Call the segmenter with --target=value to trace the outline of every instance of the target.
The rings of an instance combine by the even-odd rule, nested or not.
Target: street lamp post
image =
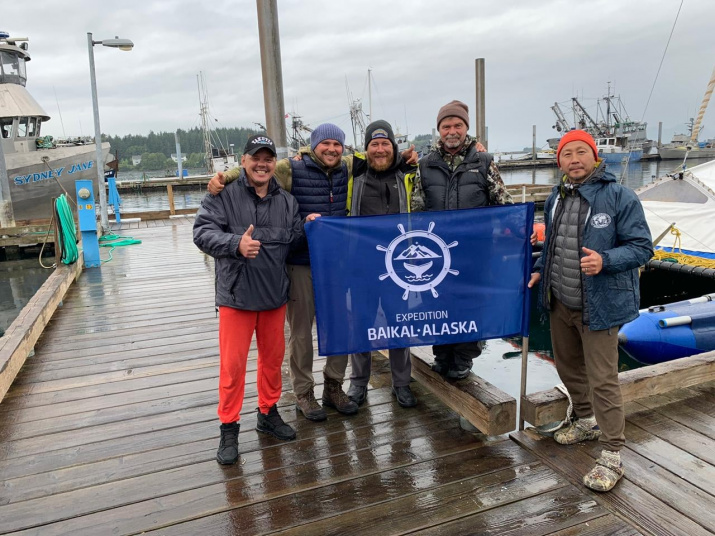
[[[105,40],[94,41],[92,38],[92,33],[87,33],[92,98],[95,136],[96,154],[96,165],[100,206],[100,217],[102,233],[109,232],[109,226],[107,208],[107,195],[104,180],[104,164],[102,156],[101,134],[99,116],[93,46],[97,44],[122,50],[129,51],[134,47],[132,40],[118,38]]]

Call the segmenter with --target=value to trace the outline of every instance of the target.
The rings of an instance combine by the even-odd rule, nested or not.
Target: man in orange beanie
[[[625,419],[618,377],[618,327],[638,317],[639,285],[638,268],[653,256],[652,240],[639,199],[632,190],[620,185],[598,157],[597,147],[589,133],[576,129],[563,136],[557,149],[557,163],[564,174],[561,184],[555,187],[544,206],[546,230],[543,254],[535,265],[529,288],[541,281],[539,303],[550,311],[551,334],[555,363],[559,376],[571,395],[576,421],[554,433],[555,440],[564,445],[599,438],[603,449],[595,466],[583,479],[584,485],[598,491],[610,491],[624,473],[619,454],[625,442]]]

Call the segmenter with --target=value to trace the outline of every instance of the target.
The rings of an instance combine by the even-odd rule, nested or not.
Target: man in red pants
[[[216,304],[219,310],[219,339],[220,363],[218,415],[221,422],[221,439],[216,460],[222,464],[234,464],[238,458],[239,421],[244,397],[246,366],[250,343],[255,331],[258,351],[257,368],[258,407],[256,429],[282,440],[293,440],[296,432],[283,421],[276,406],[282,390],[281,369],[285,351],[284,325],[289,283],[285,264],[290,248],[304,240],[303,226],[295,199],[279,186],[273,175],[276,164],[275,144],[267,136],[259,135],[248,139],[242,159],[242,170],[240,178],[226,186],[220,194],[205,197],[197,214],[193,231],[194,242],[199,249],[215,259],[216,287]],[[306,220],[315,219],[311,213]]]

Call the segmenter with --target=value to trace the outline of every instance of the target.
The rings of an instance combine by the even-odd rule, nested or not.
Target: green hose
[[[99,238],[99,247],[110,247],[109,254],[109,258],[101,261],[103,263],[111,261],[113,257],[112,253],[116,247],[126,246],[130,245],[141,244],[141,240],[130,237],[112,234],[108,235],[105,235]]]
[[[77,261],[79,254],[77,246],[77,237],[74,219],[72,211],[68,204],[66,194],[63,194],[56,199],[55,205],[56,215],[58,222],[58,234],[59,244],[61,252],[61,262],[65,264],[72,264]]]

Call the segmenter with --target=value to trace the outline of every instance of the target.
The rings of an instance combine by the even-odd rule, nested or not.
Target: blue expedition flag
[[[473,341],[518,335],[528,335],[529,313],[529,294],[527,287],[531,269],[531,246],[529,240],[533,225],[534,209],[533,203],[449,211],[342,218],[321,217],[306,225],[314,288],[319,349],[320,355],[334,355],[394,348]]]

